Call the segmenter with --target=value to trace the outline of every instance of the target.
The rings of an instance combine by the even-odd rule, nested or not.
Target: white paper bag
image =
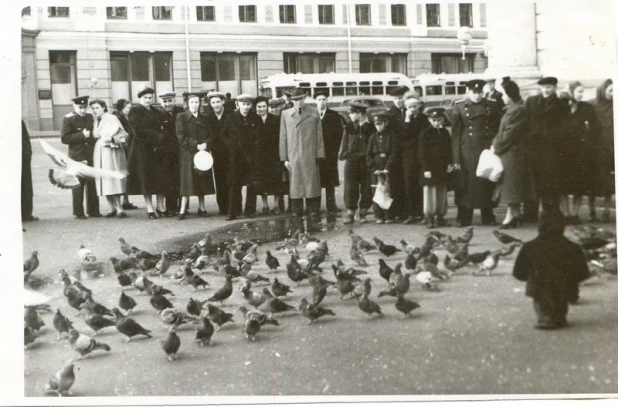
[[[393,200],[390,195],[390,189],[387,181],[383,180],[382,177],[378,177],[378,181],[375,192],[373,197],[373,201],[384,210],[388,210],[391,205]]]
[[[500,178],[503,172],[503,166],[500,158],[491,151],[492,150],[484,149],[480,156],[479,161],[476,172],[476,176],[478,177],[487,179],[493,182],[497,182]]]

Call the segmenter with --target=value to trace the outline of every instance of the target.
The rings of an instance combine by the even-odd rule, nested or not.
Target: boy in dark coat
[[[538,318],[535,329],[557,329],[567,326],[566,316],[568,311],[568,301],[575,302],[578,296],[578,284],[591,276],[583,253],[580,247],[563,236],[565,224],[564,220],[560,213],[552,212],[544,212],[541,217],[538,228],[539,234],[536,239],[525,243],[518,254],[513,270],[513,276],[520,281],[527,281],[526,290],[526,295],[533,298],[533,305]]]
[[[376,130],[369,138],[366,156],[368,169],[373,176],[373,183],[377,184],[379,177],[389,178],[396,164],[398,148],[396,144],[398,138],[394,130],[388,129],[388,123],[389,115],[386,113],[375,114],[374,123]],[[394,201],[387,211],[374,202],[374,216],[378,224],[386,223],[388,224],[393,223],[394,216],[393,211]]]
[[[446,226],[447,222],[444,217],[447,212],[447,173],[452,171],[451,160],[451,145],[450,134],[444,127],[444,108],[437,107],[427,109],[425,113],[429,118],[431,127],[422,130],[419,137],[418,156],[420,163],[420,182],[423,187],[424,213],[427,220],[427,227]]]

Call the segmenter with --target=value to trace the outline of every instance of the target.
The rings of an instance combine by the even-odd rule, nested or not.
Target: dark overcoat
[[[482,151],[489,148],[498,131],[501,114],[496,103],[483,98],[479,103],[472,103],[468,98],[456,103],[453,112],[451,142],[453,164],[460,164],[464,186],[455,193],[455,200],[457,205],[469,208],[489,209],[495,206],[492,197],[495,186],[493,182],[476,176],[476,171]]]
[[[424,186],[446,185],[447,179],[447,169],[451,162],[451,142],[450,135],[447,129],[443,128],[437,129],[432,126],[425,129],[420,133],[418,143],[418,159],[420,163],[420,175],[419,173],[420,184]],[[432,173],[430,178],[425,178],[424,173],[428,171]]]
[[[526,98],[525,107],[528,116],[530,132],[528,147],[528,155],[530,162],[535,190],[540,198],[549,196],[553,197],[568,193],[569,179],[564,175],[569,173],[569,168],[571,164],[567,153],[570,149],[570,141],[566,126],[568,122],[568,101],[559,98],[554,95],[546,99],[540,94]]]
[[[257,176],[258,195],[281,195],[284,191],[282,178],[283,176],[283,164],[279,158],[279,143],[280,117],[272,114],[268,113],[265,121],[260,117],[261,126],[260,137],[257,142],[257,152],[259,168]]]
[[[597,155],[596,180],[598,180],[595,184],[595,191],[597,195],[605,196],[615,194],[615,167],[614,144],[614,133],[613,100],[608,100],[604,97],[605,87],[603,83],[597,90],[597,96],[594,105],[600,127]]]
[[[127,194],[132,195],[140,194],[145,195],[168,193],[170,178],[167,172],[166,156],[164,146],[165,136],[160,112],[153,107],[146,108],[140,104],[130,110],[128,117],[130,125],[133,129],[135,138],[128,156],[129,173],[127,184]]]
[[[212,137],[209,137],[206,131],[206,117],[199,112],[197,119],[189,110],[176,115],[175,131],[180,149],[180,179],[179,192],[180,196],[198,196],[211,195],[215,193],[215,186],[213,170],[203,171],[198,170],[194,167],[193,160],[194,156],[198,151],[197,144],[207,143],[206,151],[211,152],[211,147]]]
[[[420,112],[416,117],[412,116],[409,122],[402,121],[400,125],[401,130],[399,143],[400,151],[400,158],[402,162],[406,162],[410,165],[418,164],[418,154],[419,136],[422,131],[431,127],[427,116]]]
[[[176,132],[176,120],[178,115],[184,113],[186,110],[181,107],[174,105],[173,110],[170,112],[162,108],[159,109],[162,119],[165,137],[163,145],[166,157],[166,162],[168,166],[169,185],[170,189],[169,193],[174,194],[179,194],[180,180],[180,151],[178,138]]]
[[[392,130],[386,130],[382,132],[375,131],[370,137],[367,146],[366,158],[367,162],[367,167],[372,174],[377,170],[388,170],[390,174],[394,167],[395,167],[398,155],[398,138]]]
[[[322,124],[322,129],[324,141],[325,159],[321,164],[320,169],[321,188],[340,186],[339,178],[338,161],[339,150],[343,134],[343,120],[341,115],[331,109],[327,108],[321,120]]]
[[[209,137],[212,137],[212,144],[211,148],[214,161],[214,169],[216,173],[219,168],[224,175],[225,175],[229,164],[228,159],[228,150],[226,140],[221,139],[221,131],[226,120],[226,119],[235,112],[224,108],[223,112],[220,119],[217,118],[216,113],[212,110],[206,114],[206,130]]]
[[[93,154],[96,141],[92,136],[94,121],[93,114],[87,113],[83,116],[73,112],[66,114],[63,118],[61,128],[61,142],[68,145],[68,157],[76,161],[86,161],[88,165],[92,166],[93,162]],[[85,137],[83,133],[84,128],[91,132],[91,137]]]
[[[493,140],[494,153],[500,157],[504,168],[500,189],[500,202],[504,204],[512,204],[530,201],[534,199],[533,189],[526,148],[529,130],[527,114],[522,102],[513,102],[507,106],[500,123],[498,134]]]
[[[245,117],[238,111],[234,111],[226,120],[220,133],[220,137],[227,146],[228,154],[228,186],[233,185],[251,185],[256,184],[258,180],[259,162],[261,159],[258,155],[258,141],[260,140],[263,123],[256,113],[251,112]]]

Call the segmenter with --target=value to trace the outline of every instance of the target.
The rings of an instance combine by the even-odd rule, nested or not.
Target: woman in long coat
[[[283,184],[282,180],[283,172],[283,166],[279,158],[279,137],[280,117],[273,114],[268,113],[268,98],[264,97],[258,97],[255,101],[255,106],[256,112],[262,121],[262,128],[260,133],[260,137],[257,142],[257,148],[260,159],[258,173],[258,189],[256,193],[262,196],[262,214],[265,215],[271,212],[278,214],[279,212],[278,203],[283,191]],[[270,211],[267,199],[268,195],[274,195],[274,208]]]
[[[569,198],[566,194],[561,197],[562,210],[570,223],[580,223],[578,214],[581,204],[582,195],[592,196],[593,192],[593,184],[595,180],[596,150],[599,140],[599,123],[592,104],[582,101],[584,96],[584,86],[578,81],[574,81],[568,85],[570,101],[570,106],[567,129],[569,129],[569,149],[566,153],[570,162],[569,173],[564,175],[569,179],[569,186],[565,192],[573,197],[572,205],[570,205]]]
[[[89,102],[95,117],[93,128],[93,137],[97,140],[94,147],[93,160],[93,167],[106,170],[117,171],[123,173],[127,173],[127,162],[124,149],[127,141],[127,134],[120,122],[115,116],[108,112],[106,104],[103,100],[96,99]],[[105,196],[112,211],[105,216],[107,217],[127,217],[121,206],[120,196],[126,192],[126,179],[100,178],[96,178],[95,183],[98,196]]]
[[[165,157],[163,145],[165,137],[162,131],[163,124],[160,113],[155,109],[151,107],[154,91],[151,87],[138,92],[139,105],[131,109],[128,116],[129,122],[135,133],[135,138],[132,148],[129,153],[129,175],[127,189],[128,195],[142,194],[146,203],[148,219],[157,219],[152,201],[152,194],[156,194],[156,209],[159,214],[166,211],[164,199],[164,195],[168,190],[169,177],[166,173],[168,166],[164,163]]]
[[[606,79],[597,89],[597,97],[594,105],[601,128],[600,139],[598,145],[597,163],[598,163],[597,171],[598,183],[596,189],[596,195],[600,195],[604,196],[604,206],[603,221],[609,221],[610,217],[610,209],[612,206],[612,197],[615,193],[614,131],[613,119],[613,84],[612,79]],[[594,197],[590,198],[591,212],[594,204]]]
[[[112,114],[116,116],[124,129],[128,133],[127,140],[127,144],[124,150],[127,158],[127,162],[128,164],[129,154],[132,148],[133,142],[135,138],[133,130],[129,124],[128,117],[129,112],[132,106],[130,101],[126,99],[119,99],[114,105],[114,110]],[[137,207],[129,201],[129,196],[125,193],[122,197],[122,208],[126,210],[137,209]]]
[[[176,134],[180,147],[180,186],[181,206],[178,216],[178,220],[185,219],[186,208],[190,196],[198,196],[199,208],[196,214],[201,217],[206,217],[207,213],[205,209],[204,196],[215,194],[215,183],[212,169],[205,171],[201,171],[194,167],[193,158],[198,151],[210,151],[212,138],[208,136],[206,130],[206,116],[200,113],[200,95],[190,94],[187,98],[189,110],[178,114],[176,118]]]
[[[520,221],[521,215],[520,210],[521,203],[533,200],[533,192],[526,148],[529,129],[527,115],[517,84],[511,80],[501,84],[505,91],[504,99],[506,103],[506,110],[500,122],[499,131],[492,144],[494,153],[500,157],[504,168],[500,187],[500,202],[507,205],[507,213],[500,229],[506,229],[516,227]]]

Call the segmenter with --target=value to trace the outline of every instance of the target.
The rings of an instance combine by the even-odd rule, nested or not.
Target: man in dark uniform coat
[[[228,178],[228,215],[225,220],[235,220],[239,214],[242,203],[242,196],[241,192],[242,186],[246,186],[245,209],[245,216],[249,218],[255,217],[256,211],[256,191],[253,184],[257,181],[258,169],[258,142],[261,136],[262,121],[256,113],[251,110],[253,106],[253,97],[246,94],[238,95],[237,101],[239,109],[231,114],[225,121],[220,133],[221,138],[227,145],[229,157]]]
[[[177,115],[184,112],[184,109],[175,105],[175,99],[176,95],[173,91],[158,95],[161,101],[161,109],[159,109],[161,113],[164,130],[165,139],[163,140],[166,159],[166,164],[170,181],[168,185],[169,189],[165,195],[166,209],[164,216],[169,217],[173,216],[179,211],[179,192],[180,178],[179,157],[180,153],[178,140],[176,136],[176,128],[175,124]]]
[[[96,142],[92,134],[94,119],[92,114],[86,112],[88,101],[88,96],[81,96],[72,99],[74,111],[65,115],[63,118],[61,129],[61,140],[63,144],[69,144],[68,155],[72,160],[83,162],[90,166],[93,165],[94,146]],[[95,178],[80,178],[80,186],[72,190],[73,201],[72,199],[73,215],[78,219],[86,219],[83,206],[84,192],[86,195],[86,213],[91,217],[102,217],[99,208],[99,201],[96,190]]]
[[[327,107],[328,90],[323,91],[317,91],[314,95],[317,104],[318,112],[321,120],[324,143],[325,155],[325,159],[320,169],[321,186],[325,189],[327,212],[332,215],[342,211],[337,206],[335,200],[335,187],[340,185],[338,173],[338,157],[343,131],[342,116],[338,113],[332,110]]]
[[[213,157],[213,168],[216,186],[216,198],[220,214],[227,214],[229,194],[228,187],[228,177],[229,157],[227,145],[225,140],[221,138],[221,131],[226,120],[234,111],[224,107],[225,95],[219,92],[211,92],[206,95],[212,109],[206,116],[206,130],[207,134],[213,141],[213,145],[211,149]],[[236,212],[240,212],[241,208],[235,208]]]
[[[21,216],[22,222],[39,221],[38,217],[32,215],[33,209],[33,191],[31,165],[32,150],[30,138],[27,128],[23,120],[21,121],[22,127],[22,160],[21,183]]]
[[[566,134],[563,126],[567,121],[569,110],[568,100],[559,98],[556,94],[557,79],[553,77],[544,77],[537,82],[541,88],[541,93],[527,98],[525,102],[525,106],[528,116],[530,132],[528,152],[533,182],[537,195],[540,199],[544,211],[558,211],[558,196],[563,193],[561,186],[564,182],[564,175],[569,164],[560,158],[568,156],[560,149],[568,148],[562,136]],[[538,202],[526,202],[524,206],[523,221],[534,222],[538,219],[539,206]]]
[[[390,209],[392,215],[398,218],[405,216],[405,186],[404,182],[402,164],[400,159],[401,155],[399,153],[395,164],[392,168],[392,173],[389,174],[389,179],[391,183],[391,195],[394,201],[393,205]],[[387,130],[394,133],[397,137],[401,137],[403,130],[403,123],[405,119],[405,114],[404,95],[408,89],[407,87],[399,86],[391,90],[390,95],[393,99],[393,104],[387,112],[389,116]]]
[[[495,205],[492,199],[495,183],[476,176],[476,171],[482,151],[490,148],[493,138],[497,135],[501,116],[498,106],[495,102],[483,98],[482,91],[485,81],[481,80],[472,80],[467,82],[468,93],[466,99],[456,103],[454,108],[452,122],[452,155],[454,168],[462,170],[463,186],[455,195],[456,202],[458,206],[457,223],[459,227],[471,225],[474,208],[480,208],[483,225],[495,225],[495,217],[492,210]]]
[[[488,90],[485,94],[484,97],[489,100],[495,101],[497,104],[501,113],[505,107],[505,103],[503,100],[503,94],[495,89],[495,79],[487,79],[487,86]]]

